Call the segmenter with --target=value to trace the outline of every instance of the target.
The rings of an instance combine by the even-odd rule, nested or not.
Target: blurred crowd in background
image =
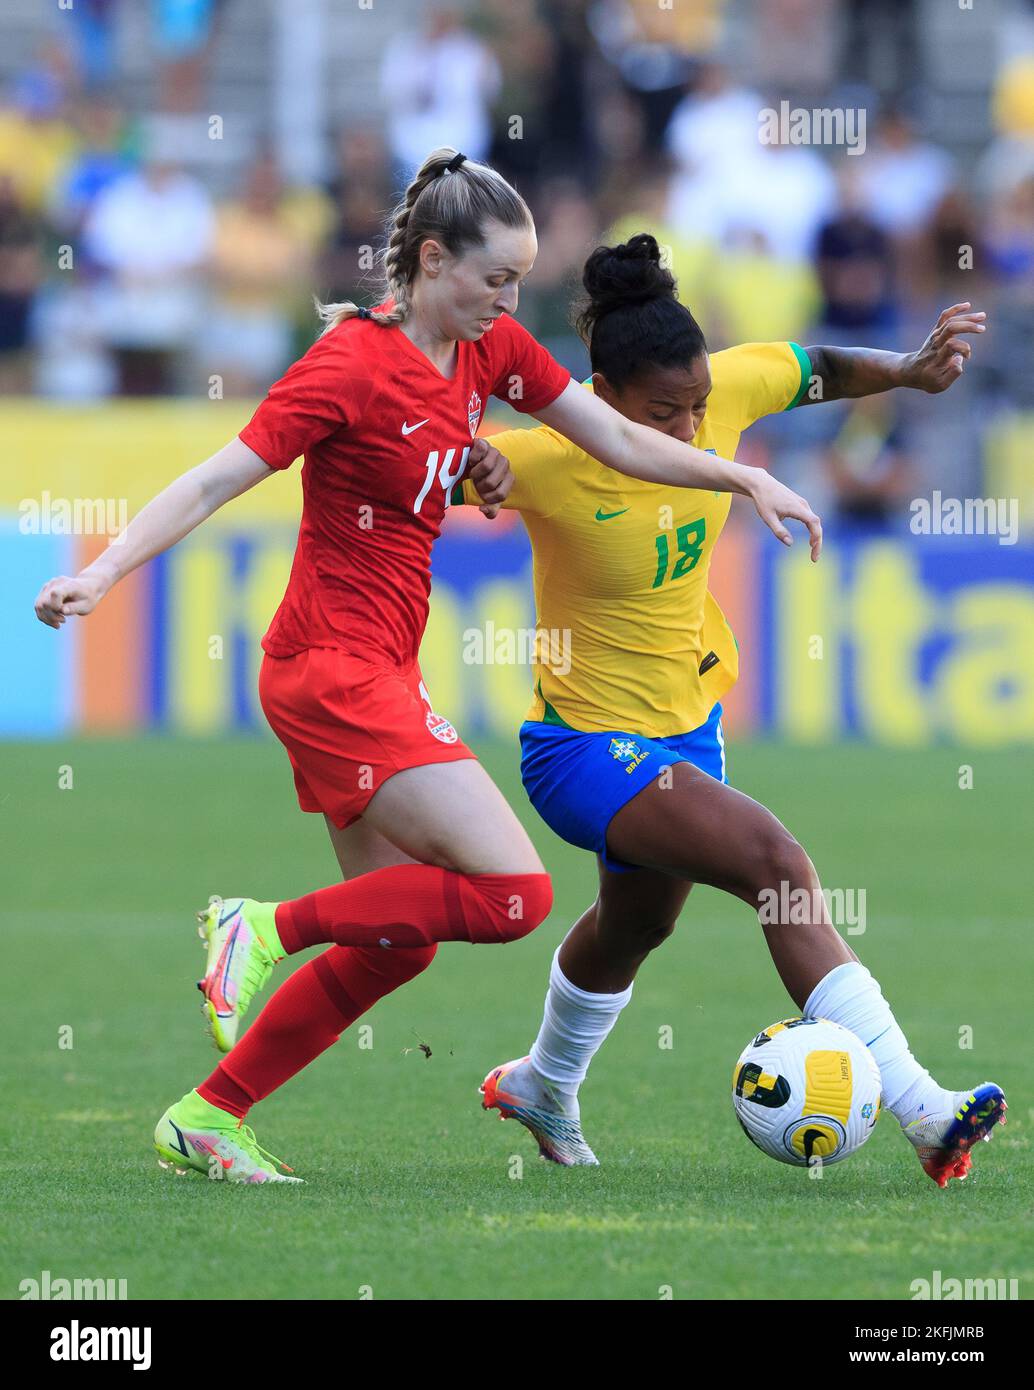
[[[247,148],[202,164],[186,155],[185,130],[219,121],[226,46],[243,24],[288,6],[285,0],[73,0],[0,55],[0,394],[82,402],[129,395],[205,396],[217,377],[222,395],[257,398],[314,339],[313,297],[374,302],[384,221],[414,168],[431,148],[446,143],[494,164],[524,192],[538,221],[540,255],[521,299],[520,318],[576,374],[588,363],[570,323],[582,264],[593,245],[648,229],[669,249],[681,296],[700,322],[712,351],[740,341],[775,339],[917,348],[942,306],[966,299],[990,311],[993,329],[978,345],[965,397],[933,415],[928,403],[887,396],[793,420],[798,482],[818,479],[843,514],[878,525],[925,485],[981,490],[981,431],[1003,415],[1034,408],[1034,2],[998,0],[998,29],[982,49],[954,30],[961,52],[988,55],[970,88],[966,119],[953,121],[928,62],[932,8],[917,0],[599,0],[481,0],[471,5],[298,0],[337,9],[328,80],[347,86],[354,72],[348,34],[379,24],[375,101],[327,125],[320,173],[301,181],[287,172],[281,145],[257,121]],[[762,143],[758,114],[781,104],[865,111],[865,148]],[[788,424],[774,421],[753,446],[764,460],[790,447]],[[133,9],[135,60],[148,82],[122,81],[127,7]],[[291,45],[291,24],[278,23],[269,43]],[[972,17],[960,7],[947,21],[963,27]]]

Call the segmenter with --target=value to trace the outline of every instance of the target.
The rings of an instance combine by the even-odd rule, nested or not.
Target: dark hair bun
[[[589,257],[582,272],[585,297],[578,309],[575,325],[589,352],[593,372],[602,374],[615,389],[651,367],[688,367],[698,355],[707,351],[704,336],[688,308],[679,302],[675,277],[661,263],[661,251],[654,236],[641,232],[619,246],[599,246]]]
[[[661,266],[661,250],[652,234],[642,233],[634,236],[625,243],[614,247],[600,246],[590,255],[584,268],[583,283],[589,302],[583,311],[580,322],[588,332],[602,316],[617,308],[644,303],[651,300],[676,298],[676,283],[670,271]]]

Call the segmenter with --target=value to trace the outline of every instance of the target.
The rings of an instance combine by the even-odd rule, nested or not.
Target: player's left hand
[[[929,393],[939,393],[951,386],[963,373],[965,363],[972,354],[972,345],[964,335],[984,333],[986,326],[986,312],[973,310],[969,302],[954,305],[942,311],[935,327],[920,349],[912,355],[906,369],[906,384]]]
[[[490,444],[489,440],[479,437],[474,440],[468,458],[469,476],[482,500],[481,512],[490,519],[495,517],[513,486],[514,478],[508,459]]]

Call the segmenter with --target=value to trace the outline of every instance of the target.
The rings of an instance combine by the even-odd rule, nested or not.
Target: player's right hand
[[[468,456],[469,476],[482,500],[480,509],[487,518],[494,518],[511,490],[514,480],[508,459],[503,455],[484,437],[477,437],[474,442]]]
[[[38,619],[45,624],[55,628],[60,627],[69,615],[85,615],[91,612],[104,595],[107,587],[99,577],[83,575],[75,578],[60,576],[48,581],[41,590],[35,602],[35,612]]]
[[[811,558],[813,562],[818,560],[822,546],[822,523],[805,499],[792,491],[763,469],[756,469],[750,494],[760,517],[781,542],[792,546],[793,540],[789,531],[782,523],[785,518],[800,520],[809,531]]]

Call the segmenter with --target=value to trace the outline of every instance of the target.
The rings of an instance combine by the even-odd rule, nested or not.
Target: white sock
[[[884,1105],[904,1125],[924,1114],[944,1109],[946,1096],[950,1100],[952,1093],[939,1086],[911,1054],[906,1039],[876,981],[860,962],[848,961],[833,969],[815,987],[804,1006],[803,1016],[826,1018],[849,1029],[868,1046],[881,1073]]]
[[[553,957],[542,1025],[529,1055],[535,1070],[567,1095],[574,1096],[585,1077],[591,1060],[610,1032],[632,995],[632,986],[617,994],[590,993],[575,986],[563,974],[559,964],[559,948]]]

